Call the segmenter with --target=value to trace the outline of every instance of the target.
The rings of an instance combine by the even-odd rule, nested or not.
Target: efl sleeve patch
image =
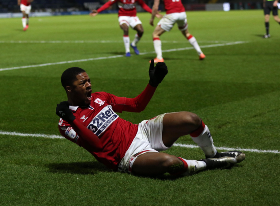
[[[72,127],[68,127],[65,131],[65,135],[71,139],[72,140],[76,142],[78,140],[79,136],[78,135]]]

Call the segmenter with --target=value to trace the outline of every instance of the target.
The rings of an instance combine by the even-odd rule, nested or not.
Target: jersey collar
[[[78,111],[76,110],[80,107],[78,106],[69,106],[69,110],[70,109],[73,111]]]
[[[73,111],[78,111],[76,110],[80,107],[78,106],[73,106],[69,105],[69,109]],[[88,106],[81,107],[82,109],[87,108],[93,109],[90,105]]]

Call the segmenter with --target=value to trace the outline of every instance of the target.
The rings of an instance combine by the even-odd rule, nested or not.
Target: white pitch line
[[[230,151],[238,150],[239,151],[244,151],[258,153],[269,153],[280,154],[280,151],[278,150],[268,150],[252,149],[246,149],[238,148],[222,147],[216,147],[216,149]],[[183,147],[190,148],[200,148],[196,145],[182,144],[178,143],[174,143],[173,146]]]
[[[70,61],[66,61],[51,63],[47,63],[35,65],[30,65],[17,67],[5,68],[0,69],[0,71],[11,70],[27,68],[38,67],[50,66],[54,65],[65,64],[81,62],[91,61],[103,59],[109,59],[123,57],[123,55],[115,55],[117,56],[101,57],[85,59],[75,60]]]
[[[94,44],[99,43],[123,43],[123,41],[102,41],[104,40],[98,41],[93,41],[89,40],[87,41],[83,40],[69,41],[58,41],[60,40],[54,41],[56,40],[52,41],[46,41],[42,40],[38,41],[30,41],[21,40],[17,41],[0,41],[0,43],[6,44],[10,43],[11,44],[62,44],[67,43],[65,44],[74,43],[96,43]]]
[[[43,40],[33,41],[19,40],[17,41],[0,41],[0,43],[5,44],[62,44],[67,43],[65,44],[74,43],[82,43],[80,44],[87,43],[93,43],[95,44],[100,43],[104,44],[109,43],[119,43],[123,44],[123,41],[119,41],[103,40],[99,41],[101,40],[81,40],[67,41],[69,40],[62,41],[58,40],[48,41]],[[199,43],[231,43],[228,41],[199,41]],[[186,41],[173,41],[161,40],[162,43],[186,43]],[[143,41],[142,39],[141,43],[152,43],[152,41]]]
[[[104,59],[108,59],[124,57],[124,55],[114,55],[116,56],[101,57],[85,59],[76,60],[57,62],[52,63],[48,63],[33,65],[22,66],[16,67],[4,68],[0,68],[0,72],[3,71],[28,68],[40,67],[56,65],[73,63],[91,61],[100,60]],[[248,42],[242,41],[235,41],[237,42],[232,42],[216,44],[207,45],[203,46],[199,46],[202,48],[216,47],[232,45],[247,43]],[[183,48],[179,48],[167,50],[163,50],[162,52],[164,53],[176,51],[189,50],[194,48],[192,47],[187,47]],[[152,53],[156,53],[154,51],[152,52],[148,52],[140,53],[140,55],[144,55]]]
[[[10,132],[0,131],[0,135],[16,136],[29,137],[39,137],[48,138],[55,139],[59,138],[60,139],[64,139],[64,137],[63,136],[55,135],[39,134],[30,134],[26,133]]]
[[[39,134],[30,134],[26,133],[10,132],[0,131],[0,135],[16,136],[27,137],[39,137],[55,139],[65,139],[65,138],[59,135],[55,135]],[[226,150],[230,151],[234,150],[251,152],[256,153],[269,153],[280,154],[280,151],[276,150],[269,150],[251,149],[234,148],[224,147],[216,147],[217,149],[222,150]],[[190,148],[200,148],[196,145],[184,144],[177,143],[174,143],[173,146],[179,147]]]

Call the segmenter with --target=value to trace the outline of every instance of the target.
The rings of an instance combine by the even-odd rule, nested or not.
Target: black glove
[[[152,59],[150,64],[149,73],[150,79],[149,84],[154,87],[157,87],[159,83],[161,83],[165,76],[168,72],[168,69],[164,62],[158,62],[154,68],[154,60]]]
[[[69,123],[73,122],[75,119],[75,117],[72,112],[69,108],[69,103],[66,101],[64,101],[59,104],[57,104],[56,110],[56,114],[64,120],[68,122]]]

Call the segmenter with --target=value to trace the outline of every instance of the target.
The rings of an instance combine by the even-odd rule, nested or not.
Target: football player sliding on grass
[[[92,154],[97,160],[105,165],[112,170],[131,173],[137,175],[160,175],[166,173],[177,176],[190,175],[205,170],[219,168],[228,168],[245,159],[245,154],[238,151],[218,152],[214,146],[212,137],[208,128],[205,124],[196,114],[185,111],[161,114],[149,120],[144,120],[138,124],[134,124],[119,117],[118,113],[125,111],[132,112],[139,112],[143,111],[151,99],[157,87],[162,81],[168,72],[167,66],[163,63],[158,63],[155,67],[152,59],[149,69],[150,80],[146,87],[139,95],[134,98],[119,97],[109,93],[103,92],[96,92],[92,93],[91,80],[86,71],[78,67],[72,67],[64,71],[61,77],[61,82],[66,92],[68,100],[57,105],[56,114],[60,117],[59,126],[60,133],[67,139],[82,147]],[[171,147],[177,139],[185,135],[190,135],[194,142],[201,148],[205,155],[205,158],[200,160],[191,160],[160,152]]]

